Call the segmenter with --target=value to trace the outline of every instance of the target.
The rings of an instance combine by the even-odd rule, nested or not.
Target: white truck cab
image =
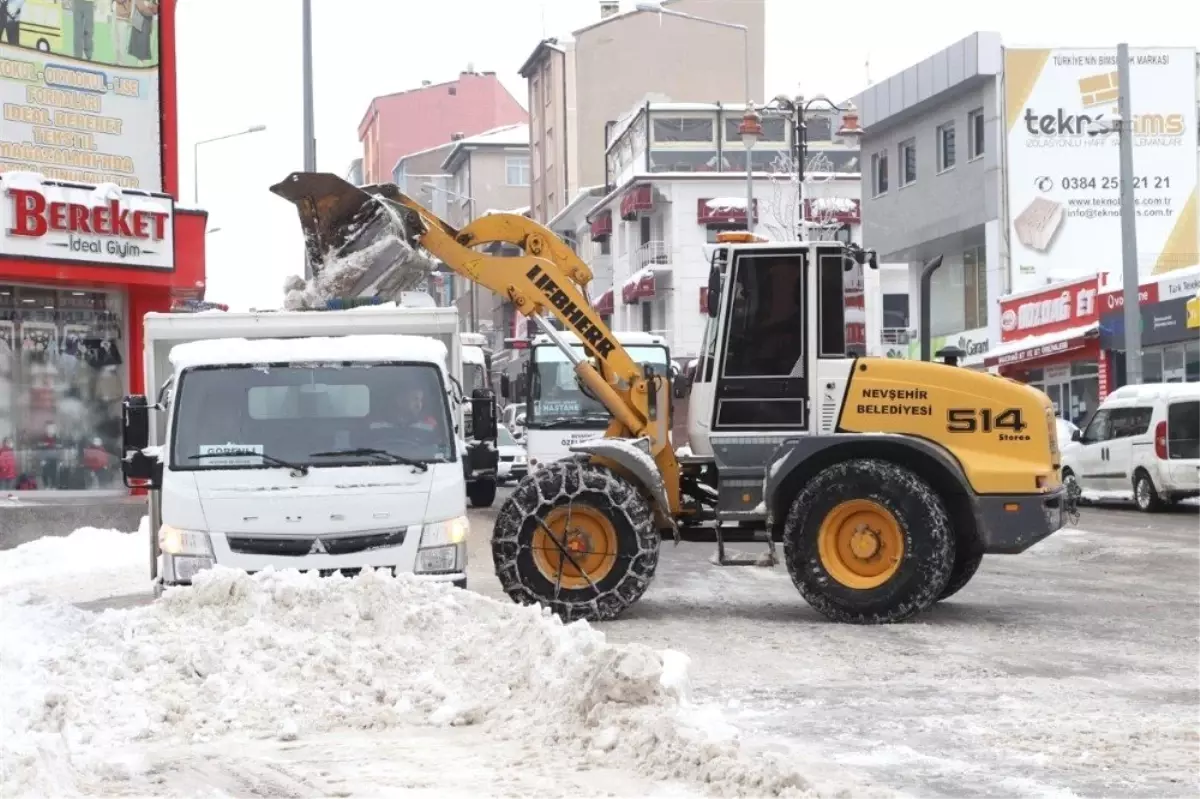
[[[524,423],[524,440],[530,469],[572,456],[571,447],[578,443],[602,436],[612,418],[601,403],[585,394],[578,384],[572,362],[550,338],[543,334],[535,337],[531,343],[526,369],[527,398]],[[665,337],[638,331],[615,331],[613,335],[634,361],[649,366],[658,374],[666,374],[672,365],[668,345]],[[569,331],[563,331],[558,334],[583,354],[583,345],[575,334]]]
[[[394,309],[362,314],[350,311],[237,314],[148,314],[146,319],[147,385],[162,385],[156,404],[137,394],[125,399],[123,468],[127,484],[150,489],[151,571],[158,587],[188,584],[196,573],[217,563],[252,572],[268,567],[352,573],[368,566],[466,585],[465,445],[451,364],[457,361],[457,315],[455,309]],[[474,429],[494,435],[494,403]],[[381,331],[424,330],[426,335]],[[302,330],[309,335],[283,337]]]

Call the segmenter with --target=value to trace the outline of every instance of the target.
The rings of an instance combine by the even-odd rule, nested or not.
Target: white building
[[[638,106],[608,132],[607,186],[583,189],[548,225],[570,242],[593,271],[591,298],[614,329],[651,331],[668,337],[674,357],[686,358],[698,355],[705,321],[700,299],[707,284],[711,247],[720,231],[746,229],[746,151],[738,131],[744,110],[743,104],[645,103]],[[820,237],[859,241],[860,178],[857,144],[837,137],[838,115],[810,114],[805,193],[809,224]],[[763,118],[764,135],[752,150],[756,234],[775,240],[794,239],[799,193],[793,171],[791,130],[786,118]]]

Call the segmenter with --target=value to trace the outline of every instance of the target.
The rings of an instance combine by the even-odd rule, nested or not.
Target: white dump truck
[[[384,568],[465,586],[467,445],[463,436],[464,404],[473,403],[474,437],[495,440],[495,397],[468,400],[454,376],[462,373],[457,311],[452,308],[399,308],[392,306],[337,311],[221,312],[147,314],[144,321],[145,385],[155,396],[133,395],[124,399],[124,473],[127,486],[149,489],[151,575],[159,588],[189,583],[196,573],[217,563],[253,572],[269,567],[352,573],[364,567]]]

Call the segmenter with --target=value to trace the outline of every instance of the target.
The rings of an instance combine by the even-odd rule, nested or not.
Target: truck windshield
[[[526,421],[526,428],[583,427],[604,428],[611,417],[602,404],[584,394],[577,383],[573,365],[556,345],[538,345],[532,349],[532,364],[536,374],[535,392],[530,400]],[[669,374],[669,353],[666,347],[659,345],[623,346],[633,360],[644,365],[650,365],[656,374]],[[582,345],[575,345],[574,350],[583,354]]]
[[[403,459],[426,463],[449,461],[455,458],[446,396],[439,371],[430,364],[288,364],[200,367],[183,371],[175,389],[171,468],[181,470],[276,468],[271,462],[320,467],[385,464]],[[370,449],[394,454],[391,460],[366,453]]]

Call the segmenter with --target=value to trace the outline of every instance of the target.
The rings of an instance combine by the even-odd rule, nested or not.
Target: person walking
[[[20,19],[25,0],[0,0],[0,41],[7,41],[9,45],[19,46],[20,30]]]
[[[132,29],[133,0],[111,0],[111,34],[115,65],[123,65],[128,54],[129,41]]]
[[[73,52],[75,57],[91,61],[93,53],[95,14],[95,0],[73,0]]]

